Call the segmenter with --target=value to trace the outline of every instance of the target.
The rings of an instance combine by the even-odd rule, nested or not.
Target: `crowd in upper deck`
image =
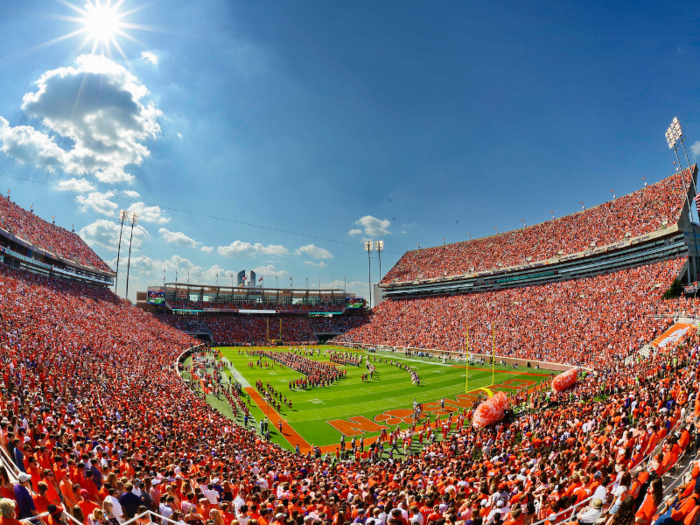
[[[584,251],[594,247],[601,247],[649,233],[677,223],[686,200],[683,180],[690,185],[690,169],[686,170],[632,193],[580,212],[516,230],[478,239],[406,252],[396,265],[381,279],[384,283],[408,281],[466,274],[520,265]]]
[[[109,266],[96,255],[78,235],[63,228],[50,223],[36,216],[32,211],[28,211],[13,203],[9,197],[0,196],[0,227],[17,237],[22,239],[41,249],[55,254],[65,259],[100,270],[111,272]]]

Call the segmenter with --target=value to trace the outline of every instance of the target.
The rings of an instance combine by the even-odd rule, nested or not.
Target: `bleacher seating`
[[[313,317],[309,318],[310,323],[313,331],[317,333],[328,332],[337,332],[344,333],[351,329],[360,327],[369,321],[369,316],[356,315],[354,316],[345,315],[343,316],[337,316],[329,318],[325,317]]]
[[[58,281],[0,267],[1,354],[4,367],[0,397],[2,444],[33,477],[27,484],[36,491],[40,481],[51,487],[46,496],[35,496],[35,505],[61,504],[86,525],[97,525],[82,512],[110,499],[110,493],[125,504],[106,517],[131,518],[140,504],[189,523],[226,514],[228,520],[247,520],[244,504],[253,512],[270,508],[272,524],[289,525],[303,520],[304,510],[290,509],[281,500],[291,491],[311,491],[306,504],[312,525],[324,525],[310,507],[324,502],[328,521],[345,524],[358,508],[374,516],[408,498],[424,519],[440,524],[440,504],[454,523],[503,508],[502,523],[512,525],[547,518],[552,525],[575,516],[571,509],[576,502],[590,502],[595,493],[612,494],[617,481],[634,471],[628,491],[641,496],[633,508],[652,517],[660,501],[647,502],[642,488],[646,479],[633,470],[645,454],[659,450],[649,466],[657,476],[666,474],[691,443],[690,426],[680,426],[682,411],[693,413],[699,341],[695,333],[646,360],[621,367],[604,339],[593,339],[584,351],[599,356],[599,374],[588,375],[572,390],[546,397],[536,391],[530,398],[533,410],[504,424],[479,430],[461,424],[462,414],[453,421],[454,438],[427,445],[421,454],[398,470],[385,461],[348,462],[330,474],[327,461],[288,452],[235,425],[186,388],[172,366],[177,354],[195,341],[111,295],[109,291]],[[623,278],[601,282],[612,304],[623,305],[616,297],[630,291],[630,302],[658,289],[649,287],[655,279],[666,279],[678,265],[676,261],[648,271],[628,272]],[[569,294],[569,300],[555,298],[557,316],[547,316],[552,332],[567,321],[581,328],[596,307],[568,309],[581,298],[575,292],[591,291],[591,282]],[[335,494],[349,493],[366,479],[373,479],[373,489],[346,507],[332,504]],[[125,496],[131,482],[144,496],[134,505]],[[204,493],[210,483],[224,489],[223,495]],[[416,485],[429,488],[420,501],[412,490]],[[664,444],[668,427],[679,434]],[[694,480],[683,486],[683,496],[695,486]],[[13,491],[3,483],[3,495],[13,497]],[[388,525],[402,525],[400,518],[389,518]],[[489,306],[495,311],[505,303],[497,301]],[[14,453],[17,446],[23,448],[23,457]],[[261,494],[247,491],[256,484]],[[625,287],[618,295],[615,282]],[[369,457],[366,448],[357,457]],[[83,464],[95,460],[87,471]],[[428,322],[419,331],[431,330]]]
[[[548,259],[561,254],[572,254],[589,249],[592,243],[599,247],[625,240],[627,235],[635,237],[663,228],[664,221],[671,226],[678,222],[685,200],[682,177],[689,183],[691,175],[690,169],[681,172],[645,188],[584,211],[525,228],[473,240],[409,251],[398,262],[382,279],[383,283],[399,282],[446,277],[515,266]]]
[[[264,345],[269,344],[271,339],[280,339],[280,317],[267,315],[224,315],[200,315],[196,316],[178,315],[158,316],[162,321],[176,328],[191,331],[190,326],[198,326],[211,333],[215,343],[222,345],[257,344]],[[299,316],[283,316],[282,321],[282,328],[281,339],[290,344],[305,344],[316,343],[317,341],[307,317]]]
[[[357,447],[343,464],[333,466],[335,457],[286,451],[226,418],[184,384],[174,365],[179,355],[197,341],[166,323],[197,327],[203,321],[224,340],[257,340],[263,337],[262,316],[152,316],[119,299],[108,290],[0,266],[0,413],[0,446],[31,479],[14,485],[6,469],[0,469],[2,522],[13,523],[13,499],[20,519],[61,506],[82,525],[118,525],[144,509],[154,510],[176,523],[192,525],[407,525],[530,525],[535,521],[593,523],[613,506],[620,506],[613,525],[648,524],[661,509],[661,483],[692,445],[700,408],[697,377],[700,338],[695,330],[644,359],[626,359],[641,343],[648,342],[672,321],[649,313],[698,311],[698,301],[659,299],[685,261],[678,259],[590,278],[483,294],[386,301],[376,307],[369,321],[342,336],[345,341],[460,350],[469,325],[473,351],[491,351],[489,322],[496,323],[498,354],[586,365],[594,369],[567,392],[545,392],[549,384],[513,397],[529,409],[481,430],[468,425],[472,410],[454,410],[442,420],[447,439],[426,442],[421,451],[405,462],[371,457],[366,447]],[[696,460],[679,489],[675,521],[693,524],[698,514],[700,465]],[[304,316],[282,316],[289,338],[313,340],[312,324],[327,322]],[[56,514],[42,518],[47,525],[70,523]],[[151,519],[142,516],[133,523],[147,525]],[[65,252],[76,258],[80,252],[73,246]],[[27,500],[22,497],[27,487],[35,494]],[[104,507],[105,517],[93,510]]]
[[[339,337],[342,342],[389,345],[459,351],[466,345],[466,329],[470,329],[471,352],[491,353],[492,336],[488,323],[496,323],[497,355],[587,366],[596,368],[606,364],[608,359],[626,356],[651,339],[653,334],[668,325],[669,319],[657,319],[650,316],[661,304],[661,296],[678,274],[685,260],[678,259],[601,276],[487,293],[384,301],[374,308],[371,322]]]
[[[78,235],[63,228],[53,225],[15,204],[7,197],[0,196],[0,227],[12,234],[30,243],[36,247],[55,254],[70,261],[111,273],[111,268],[93,252]]]

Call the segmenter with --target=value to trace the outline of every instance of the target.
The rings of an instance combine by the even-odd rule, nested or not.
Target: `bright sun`
[[[112,39],[114,35],[120,27],[119,18],[116,8],[109,5],[102,5],[96,0],[96,4],[88,4],[86,7],[85,25],[89,36],[96,41],[108,42]]]
[[[85,0],[84,8],[79,7],[68,0],[57,0],[61,3],[73,10],[79,16],[57,16],[58,19],[79,24],[79,29],[37,47],[42,47],[76,36],[83,35],[84,39],[76,51],[80,51],[88,45],[92,45],[92,53],[105,51],[111,58],[113,47],[117,50],[125,60],[127,59],[118,41],[118,37],[126,39],[140,45],[145,45],[126,32],[129,29],[153,31],[155,29],[137,24],[126,22],[124,18],[146,7],[141,5],[128,11],[120,11],[120,7],[127,0]]]

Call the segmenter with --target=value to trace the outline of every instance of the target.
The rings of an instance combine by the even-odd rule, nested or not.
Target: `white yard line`
[[[250,383],[246,380],[244,376],[239,372],[236,369],[227,358],[221,358],[225,363],[233,374],[234,375],[234,379],[241,383],[243,388],[247,388],[251,387]]]
[[[366,353],[366,355],[383,357],[388,358],[391,360],[396,359],[424,364],[429,365],[437,366],[452,367],[453,365],[436,362],[421,360],[412,359],[404,357],[401,357],[390,354],[383,354],[375,353],[377,354],[370,353]],[[369,361],[372,363],[372,360]]]

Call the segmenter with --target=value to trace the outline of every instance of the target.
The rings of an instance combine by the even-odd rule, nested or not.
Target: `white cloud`
[[[181,232],[172,232],[164,228],[160,228],[159,232],[164,240],[168,243],[175,244],[181,247],[191,248],[195,248],[202,243],[197,242],[193,239]]]
[[[178,255],[174,255],[170,259],[163,261],[151,258],[145,255],[131,258],[131,263],[133,268],[138,272],[147,276],[162,276],[164,268],[166,271],[166,279],[175,281],[175,271],[178,271],[177,282],[186,282],[187,278],[187,272],[190,271],[190,283],[196,283],[203,268],[195,264],[191,261]]]
[[[159,206],[148,206],[142,202],[138,202],[131,205],[127,210],[131,213],[136,213],[139,221],[150,223],[164,224],[169,222],[170,218],[163,217],[162,212]]]
[[[177,133],[178,138],[182,139],[183,137],[181,133]]]
[[[207,246],[202,246],[201,249],[202,252],[211,253],[213,252],[214,248],[215,247]]]
[[[140,197],[140,195],[138,192],[131,190],[126,190],[122,192],[122,193],[128,197],[135,199]]]
[[[272,245],[264,246],[259,243],[255,244],[256,251],[260,252],[260,253],[269,255],[278,256],[285,255],[289,253],[285,247],[281,245]]]
[[[347,233],[350,235],[358,235],[363,233],[363,230],[361,229],[352,229]]]
[[[368,293],[368,286],[367,282],[357,281],[347,282],[347,293],[354,293],[358,296],[367,299]],[[336,279],[328,283],[321,283],[321,287],[324,289],[344,289],[345,285],[345,281]]]
[[[95,186],[91,183],[85,179],[81,179],[71,178],[72,179],[63,180],[59,181],[57,187],[61,191],[71,191],[79,193],[84,193],[96,190],[95,189]]]
[[[227,272],[227,270],[217,265],[214,265],[208,269],[203,272],[202,279],[202,283],[207,283],[216,284],[217,273],[218,274],[219,284],[224,285],[227,278],[230,279],[230,272]]]
[[[274,265],[270,264],[265,266],[261,266],[251,269],[258,275],[258,279],[261,276],[266,276],[274,279],[274,277],[282,277],[287,276],[288,272],[284,270],[278,270]]]
[[[80,237],[91,247],[99,246],[116,251],[118,246],[120,227],[119,223],[104,219],[99,219],[94,222],[82,228],[79,233]],[[133,237],[132,250],[139,250],[145,241],[150,238],[150,234],[140,225],[136,225],[133,230]],[[122,242],[122,249],[128,241],[130,228],[124,227]]]
[[[316,267],[325,267],[328,265],[324,262],[316,263],[312,261],[304,261],[304,264]]]
[[[697,141],[693,144],[692,144],[690,148],[692,152],[695,156],[700,156],[700,141]]]
[[[86,213],[89,209],[95,212],[108,216],[113,216],[116,212],[118,208],[117,204],[109,200],[111,198],[115,196],[113,192],[102,193],[96,192],[92,192],[87,195],[80,195],[76,196],[76,201],[81,205],[79,210]]]
[[[216,251],[222,256],[231,258],[240,257],[251,257],[259,253],[278,256],[288,254],[288,250],[282,245],[272,245],[265,246],[260,243],[253,244],[237,240],[232,243],[228,246],[219,246]]]
[[[150,103],[141,103],[149,92],[132,73],[104,56],[82,55],[76,59],[76,67],[65,67],[47,71],[36,82],[37,90],[24,95],[22,109],[28,117],[38,119],[46,130],[46,134],[30,126],[10,127],[8,121],[0,116],[0,150],[22,163],[31,164],[53,172],[59,170],[75,175],[94,174],[100,181],[108,183],[127,182],[135,178],[123,170],[130,164],[138,165],[151,153],[143,142],[160,134],[160,127],[156,119],[163,114]],[[61,137],[61,143],[72,143],[72,150],[63,149],[56,142]]]
[[[141,57],[146,64],[155,65],[153,66],[158,66],[159,62],[159,57],[153,53],[151,52],[145,51],[141,53]]]
[[[308,244],[299,248],[295,251],[295,255],[305,254],[315,259],[328,259],[333,258],[333,255],[327,250],[316,246],[312,244]]]
[[[386,219],[379,219],[373,216],[367,215],[355,221],[355,224],[364,228],[364,234],[371,237],[392,234],[388,229],[392,223]],[[351,232],[357,232],[357,230],[351,230]],[[355,233],[350,233],[354,235]]]

